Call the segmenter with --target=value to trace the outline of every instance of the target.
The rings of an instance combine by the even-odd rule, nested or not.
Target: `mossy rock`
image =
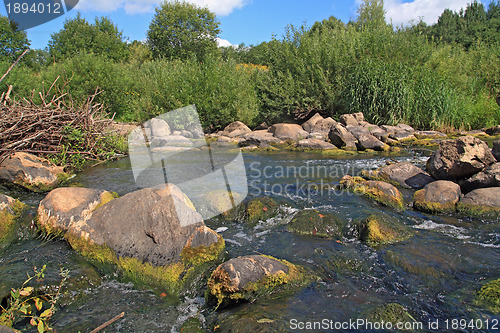
[[[399,210],[404,210],[405,206],[403,196],[399,190],[394,186],[388,183],[381,181],[367,181],[360,177],[344,176],[340,182],[340,186],[350,190],[354,193],[362,196],[386,206]]]
[[[203,327],[203,326],[202,322],[197,318],[194,317],[190,318],[182,324],[179,330],[179,332],[184,333],[202,333],[207,332]]]
[[[339,219],[333,215],[328,213],[321,213],[315,210],[303,210],[295,215],[287,226],[288,231],[298,234],[329,238],[334,238],[338,239],[342,238],[342,225]]]
[[[495,314],[500,314],[500,279],[496,279],[487,283],[481,288],[477,294],[476,299],[476,303],[481,306],[486,308]]]
[[[394,326],[399,323],[410,323],[416,321],[408,312],[403,306],[397,303],[388,303],[374,308],[369,311],[366,317],[366,321],[374,323],[379,323],[383,322],[386,323],[390,323]]]
[[[369,246],[373,246],[385,244],[390,244],[406,240],[412,236],[414,232],[408,227],[401,222],[387,215],[378,214],[374,214],[369,216],[358,225],[359,238]]]
[[[265,296],[280,294],[280,296],[285,293],[303,286],[311,281],[311,277],[300,267],[292,264],[287,261],[274,258],[269,256],[259,255],[249,255],[251,256],[240,257],[232,259],[219,266],[211,275],[208,281],[208,287],[205,297],[210,302],[215,302],[219,308],[245,301],[252,301]]]
[[[259,198],[253,199],[246,204],[245,209],[245,221],[251,225],[255,225],[260,221],[265,221],[277,215],[279,208],[278,203],[273,199],[269,197],[263,197]]]
[[[436,213],[448,213],[456,211],[456,205],[460,198],[461,193],[460,186],[455,183],[450,181],[441,180],[430,183],[421,190],[415,192],[413,205],[416,210],[433,214]]]
[[[27,210],[28,206],[18,200],[12,198],[2,194],[0,194],[0,250],[6,247],[9,243],[15,239],[16,230],[19,226],[20,220],[23,214]]]
[[[240,203],[244,198],[242,195],[236,192],[229,192],[225,190],[216,190],[208,193],[203,196],[203,202],[201,203],[200,212],[214,216],[218,216],[222,219],[226,221],[232,221],[236,220],[241,216],[243,207]]]
[[[498,194],[500,190],[500,187],[492,187],[488,188],[482,188],[474,190],[466,194],[457,204],[457,211],[461,214],[468,216],[472,216],[488,218],[496,218],[500,217],[500,197]]]
[[[71,233],[66,233],[65,238],[73,249],[83,256],[97,264],[114,265],[128,277],[134,281],[158,288],[167,292],[172,296],[177,296],[182,292],[186,291],[194,282],[206,279],[207,272],[222,260],[224,254],[225,242],[221,236],[217,235],[219,241],[208,246],[203,246],[191,247],[189,242],[184,248],[181,253],[182,260],[163,266],[155,266],[136,258],[119,256],[116,252],[105,245],[97,244],[86,238],[77,236]]]
[[[434,267],[426,263],[423,263],[418,260],[409,260],[395,252],[391,251],[387,251],[384,256],[385,260],[402,269],[406,272],[415,275],[421,275],[430,276],[436,278],[444,278],[444,273],[438,270]]]

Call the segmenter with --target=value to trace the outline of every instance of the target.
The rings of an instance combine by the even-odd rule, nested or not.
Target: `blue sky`
[[[200,6],[206,6],[217,14],[222,32],[220,36],[222,45],[230,43],[236,45],[242,43],[248,45],[270,40],[274,34],[280,37],[286,25],[291,24],[299,26],[304,23],[311,25],[316,21],[327,18],[332,15],[346,22],[356,17],[356,11],[361,0],[314,0],[310,1],[300,0],[188,0]],[[44,48],[47,44],[51,34],[60,30],[63,26],[65,19],[74,17],[78,10],[88,21],[93,21],[96,16],[107,16],[119,27],[130,41],[137,40],[145,40],[146,32],[154,14],[154,9],[162,0],[80,0],[77,7],[65,15],[42,25],[28,30],[28,36],[33,48]],[[465,7],[470,0],[385,0],[385,8],[387,12],[387,20],[397,24],[405,24],[420,17],[429,24],[435,23],[439,15],[447,8],[455,10]],[[5,7],[1,6],[0,14],[6,15]]]

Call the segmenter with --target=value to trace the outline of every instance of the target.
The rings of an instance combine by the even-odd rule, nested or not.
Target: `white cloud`
[[[238,45],[234,45],[227,40],[217,37],[216,39],[218,47],[231,47],[235,48],[239,46]]]
[[[155,6],[159,5],[163,0],[80,0],[78,6],[76,7],[78,10],[87,11],[110,12],[123,8],[127,14],[131,14],[148,12],[152,12]],[[189,0],[187,1],[198,6],[204,7],[206,6],[217,15],[224,16],[230,14],[233,10],[242,8],[247,4],[247,0]]]
[[[424,22],[428,24],[432,24],[436,23],[439,17],[446,8],[454,11],[458,11],[466,6],[472,0],[415,0],[404,4],[401,0],[385,0],[384,5],[387,12],[386,15],[386,20],[393,23],[395,25],[406,25],[413,20],[418,21],[421,16]]]

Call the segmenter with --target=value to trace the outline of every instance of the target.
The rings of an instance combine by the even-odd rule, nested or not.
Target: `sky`
[[[303,24],[310,26],[315,22],[334,16],[347,23],[350,19],[354,19],[361,0],[204,0],[187,0],[199,6],[206,6],[217,15],[222,31],[220,35],[219,44],[225,46],[243,44],[248,45],[255,45],[272,39],[273,35],[279,38],[288,24],[299,26]],[[146,39],[146,33],[154,14],[154,9],[163,0],[80,0],[76,8],[64,15],[42,25],[27,30],[32,48],[45,48],[52,34],[62,29],[65,20],[75,17],[78,11],[91,23],[95,17],[107,16],[123,31],[123,35],[130,41],[137,40],[141,41]],[[446,8],[457,11],[466,6],[472,0],[385,0],[386,20],[396,25],[407,25],[413,20],[418,21],[421,17],[425,23],[434,24]],[[6,10],[5,6],[0,6],[0,14],[6,16]],[[482,3],[488,4],[489,0],[483,0]]]

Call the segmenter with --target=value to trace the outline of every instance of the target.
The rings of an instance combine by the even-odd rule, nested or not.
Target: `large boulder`
[[[471,136],[467,136],[452,140],[445,140],[440,143],[440,147],[430,158],[427,163],[427,167],[428,171],[434,178],[444,180],[457,180],[467,178],[481,171],[486,167],[496,162],[496,160],[492,154],[487,144],[481,140]]]
[[[316,124],[318,122],[325,119],[318,113],[317,112],[314,116],[302,124],[303,129],[308,132],[311,133],[313,128]]]
[[[500,215],[500,187],[492,187],[488,188],[477,189],[472,191],[467,194],[458,202],[457,207],[458,211],[464,215],[483,216],[487,217],[490,216],[496,216]]]
[[[225,128],[223,131],[223,135],[233,138],[234,137],[242,136],[243,135],[252,132],[250,128],[240,121],[236,121],[231,123],[227,126]]]
[[[361,113],[347,114],[345,114],[341,115],[339,119],[342,124],[346,126],[357,126],[361,123],[359,122],[364,122],[364,117],[363,113],[359,112]]]
[[[485,130],[485,132],[489,135],[493,135],[491,136],[498,135],[500,134],[500,125],[498,125],[493,127],[492,127]]]
[[[133,278],[156,285],[174,293],[178,292],[195,278],[196,282],[210,265],[220,258],[224,248],[224,240],[212,230],[205,227],[200,214],[195,211],[189,199],[175,185],[168,184],[161,186],[135,191],[113,200],[94,210],[89,218],[81,223],[74,224],[64,236],[73,248],[83,255],[91,259],[116,265]]]
[[[405,188],[420,189],[435,180],[426,172],[409,162],[402,162],[388,165],[374,171],[364,172],[363,175],[376,180],[380,180],[396,184]]]
[[[315,123],[311,130],[311,133],[319,133],[323,135],[325,137],[327,137],[330,130],[333,125],[337,123],[335,120],[330,117],[323,119]]]
[[[404,210],[405,205],[403,197],[400,191],[394,186],[388,183],[381,181],[367,181],[360,177],[354,177],[347,175],[341,179],[340,184],[341,187],[351,190],[356,194],[361,195],[386,206],[392,207],[399,210]]]
[[[335,145],[332,144],[319,139],[303,139],[305,140],[300,140],[297,144],[297,148],[306,149],[317,149],[321,150],[326,149],[337,149]]]
[[[493,144],[492,154],[496,159],[496,160],[500,162],[500,140],[496,140]]]
[[[251,301],[261,296],[268,294],[272,294],[275,289],[300,285],[304,283],[306,279],[304,275],[298,267],[290,263],[270,257],[261,255],[250,255],[232,259],[222,264],[212,273],[208,283],[208,298],[216,300],[219,305],[226,305],[243,301]]]
[[[261,147],[265,147],[271,144],[281,144],[285,142],[278,138],[274,137],[272,133],[267,130],[257,130],[252,132],[248,133],[243,136],[244,141],[240,142],[240,146],[246,146],[255,145]]]
[[[331,128],[328,136],[332,144],[333,144],[338,148],[340,148],[356,150],[357,139],[354,135],[347,130],[342,124],[336,123]]]
[[[299,234],[308,235],[319,237],[342,239],[342,223],[333,214],[319,212],[315,210],[303,210],[295,215],[287,226],[288,231]]]
[[[269,128],[269,132],[273,133],[273,136],[282,140],[288,140],[297,141],[305,138],[308,136],[308,132],[304,131],[300,125],[294,124],[289,124],[282,123],[278,124],[274,124]]]
[[[432,213],[443,213],[454,212],[456,209],[456,205],[460,199],[461,193],[460,186],[454,182],[442,180],[433,182],[425,186],[424,189],[417,191],[414,195],[414,201],[413,205],[415,209],[425,212]]]
[[[117,194],[102,190],[76,187],[65,187],[52,190],[40,203],[38,209],[38,216],[37,218],[39,226],[48,234],[53,235],[63,235],[68,231],[74,227],[85,223],[90,217],[94,210],[107,203],[117,197]]]
[[[152,137],[165,137],[171,135],[172,133],[171,129],[169,125],[165,120],[158,118],[152,118],[149,123]]]
[[[357,226],[360,240],[370,246],[374,246],[382,244],[389,244],[402,241],[407,239],[413,235],[413,231],[408,227],[396,219],[384,214],[374,214],[369,216],[365,219]]]
[[[368,129],[369,133],[370,134],[376,137],[377,139],[382,140],[388,137],[388,133],[380,127],[376,125],[365,122],[367,123],[362,123],[362,126]]]
[[[49,191],[59,185],[60,181],[66,177],[63,167],[59,167],[54,165],[46,159],[38,157],[34,155],[22,152],[17,152],[11,155],[0,164],[0,180],[3,181],[16,184],[33,191],[38,192],[44,192]]]
[[[275,217],[278,213],[279,209],[279,205],[273,198],[267,197],[261,197],[252,199],[246,203],[244,213],[244,217],[245,221],[251,225],[256,225],[260,221],[266,221],[271,218]]]
[[[358,141],[357,146],[358,150],[364,151],[365,150],[369,149],[377,151],[386,151],[390,149],[389,146],[378,139],[374,136],[370,134],[361,134],[356,137]]]
[[[481,188],[494,187],[500,187],[500,162],[491,165],[480,172],[476,174],[464,181],[460,183],[463,192],[467,193],[473,190]]]
[[[27,207],[26,205],[15,199],[9,196],[0,193],[0,250],[7,245],[13,240],[18,222],[20,217],[22,213]]]

